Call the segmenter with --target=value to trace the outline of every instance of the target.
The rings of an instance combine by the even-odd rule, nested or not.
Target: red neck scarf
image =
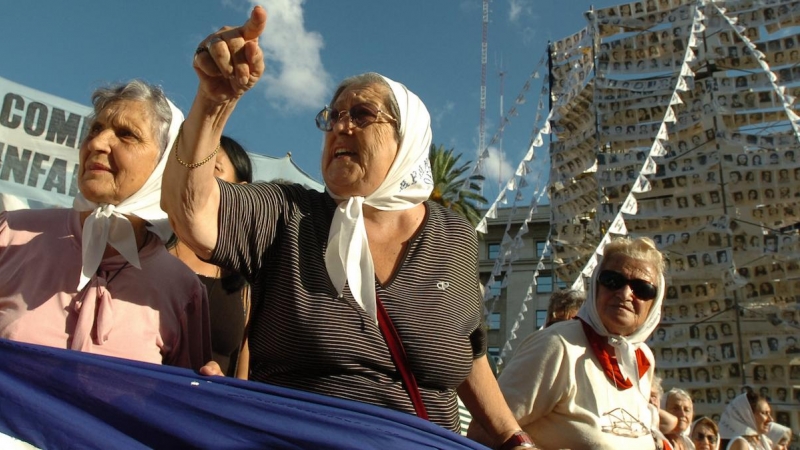
[[[594,353],[599,361],[607,378],[615,384],[619,390],[625,390],[634,386],[630,380],[622,376],[616,357],[608,351],[607,339],[599,334],[587,323],[581,320],[584,332]],[[635,351],[636,356],[639,376],[641,379],[651,366],[650,362],[646,357],[640,348]]]

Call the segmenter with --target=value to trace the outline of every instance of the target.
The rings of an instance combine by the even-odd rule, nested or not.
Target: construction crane
[[[488,52],[488,34],[489,4],[490,0],[483,0],[482,17],[482,32],[481,55],[481,77],[480,100],[479,144],[477,161],[479,165],[486,150],[485,135],[486,99],[486,79]],[[483,183],[480,183],[480,195],[483,195]]]

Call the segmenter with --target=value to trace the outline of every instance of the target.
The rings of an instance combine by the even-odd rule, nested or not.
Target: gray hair
[[[659,398],[663,397],[664,392],[662,384],[662,378],[657,375],[654,374],[652,379],[651,382],[651,391],[655,391],[658,395]]]
[[[667,392],[665,397],[664,404],[665,404],[673,397],[677,397],[682,398],[691,402],[693,402],[692,398],[685,390],[678,388],[672,388]]]
[[[153,85],[141,80],[135,79],[125,83],[107,86],[96,89],[92,95],[92,102],[95,110],[91,116],[92,120],[107,107],[116,102],[125,100],[146,102],[150,106],[153,122],[153,133],[160,145],[160,155],[164,153],[169,141],[169,129],[172,118],[172,110],[161,87]]]
[[[399,132],[401,125],[400,109],[393,91],[384,77],[375,72],[367,72],[344,79],[338,86],[331,100],[331,105],[335,102],[340,94],[346,89],[351,86],[358,85],[368,85],[379,84],[386,87],[389,93],[388,97],[384,99],[388,107],[390,115],[396,119],[395,128],[396,139],[400,140]]]
[[[581,291],[569,289],[553,292],[550,296],[545,327],[557,322],[555,319],[557,313],[561,313],[563,314],[569,311],[575,311],[579,310],[585,300],[585,294]]]
[[[653,240],[648,237],[641,237],[633,239],[626,236],[621,236],[613,240],[603,248],[603,260],[610,260],[612,256],[619,255],[624,255],[634,259],[640,260],[650,264],[657,271],[657,275],[663,275],[665,269],[665,265],[663,255],[657,248]]]

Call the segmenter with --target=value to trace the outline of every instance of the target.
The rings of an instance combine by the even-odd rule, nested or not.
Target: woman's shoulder
[[[266,182],[257,182],[249,185],[242,185],[243,188],[251,190],[257,193],[257,195],[271,197],[288,205],[292,205],[301,212],[307,212],[323,210],[332,210],[336,207],[336,203],[332,197],[326,192],[320,192],[313,189],[307,188],[300,184],[289,184]]]
[[[729,441],[727,445],[725,450],[748,450],[753,449],[749,442],[745,437],[741,436],[737,436]]]
[[[12,226],[17,226],[29,224],[33,225],[42,224],[48,224],[60,217],[67,218],[72,214],[79,214],[75,210],[63,208],[47,208],[45,209],[25,209],[10,211],[6,211],[0,212],[0,221],[9,223]]]
[[[570,320],[557,323],[543,329],[535,331],[522,341],[517,348],[517,353],[530,352],[535,355],[539,355],[544,351],[550,352],[555,351],[564,351],[571,346],[580,345],[585,346],[585,342],[586,338],[579,320]]]
[[[43,233],[58,231],[70,230],[74,234],[79,233],[80,225],[78,216],[78,212],[71,209],[55,208],[48,209],[27,209],[21,210],[0,212],[0,233],[5,235],[14,234],[18,237],[30,236],[31,237]]]
[[[436,202],[428,200],[425,203],[428,213],[428,219],[427,221],[430,226],[437,226],[442,227],[449,232],[457,231],[475,234],[475,229],[464,217],[452,210],[443,206]]]

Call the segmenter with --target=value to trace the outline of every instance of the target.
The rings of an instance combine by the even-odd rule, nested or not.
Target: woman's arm
[[[728,445],[727,450],[749,450],[750,446],[748,442],[742,437],[737,437]]]
[[[163,178],[161,206],[168,213],[171,224],[177,236],[199,256],[205,259],[210,257],[216,244],[218,232],[217,220],[220,200],[219,188],[214,176],[213,152],[218,151],[219,141],[226,123],[240,97],[256,84],[264,70],[263,53],[258,45],[258,38],[265,28],[267,11],[257,5],[246,23],[238,28],[225,27],[202,42],[195,55],[193,65],[199,79],[198,91],[168,160]]]
[[[667,434],[672,434],[676,432],[676,428],[678,424],[678,418],[674,415],[667,411],[660,408],[658,408],[659,422],[659,429],[662,433]]]
[[[488,362],[487,356],[485,355],[473,361],[472,369],[466,380],[458,387],[458,395],[473,416],[473,421],[469,429],[470,438],[494,448],[498,447],[520,429],[503,396]],[[532,448],[530,447],[517,447],[521,448]]]

